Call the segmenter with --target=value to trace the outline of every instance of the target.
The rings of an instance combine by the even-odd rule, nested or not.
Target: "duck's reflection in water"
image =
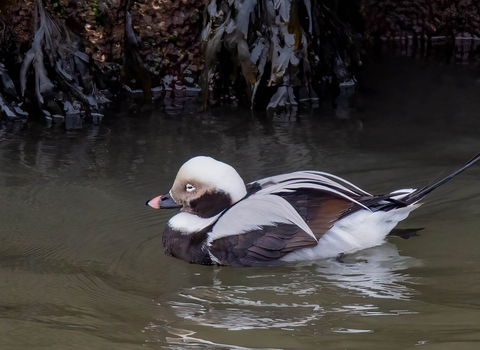
[[[387,243],[381,246],[362,251],[356,254],[334,259],[303,263],[287,268],[243,269],[227,268],[219,268],[211,286],[200,286],[184,289],[180,294],[181,298],[170,303],[176,315],[182,319],[182,326],[189,324],[197,331],[203,327],[230,330],[267,329],[278,329],[291,330],[300,326],[311,326],[317,328],[323,323],[328,330],[334,332],[370,332],[370,329],[351,329],[347,327],[332,327],[329,315],[341,313],[350,316],[355,315],[366,316],[407,314],[413,312],[405,309],[404,303],[417,293],[413,288],[415,282],[405,270],[421,264],[415,258],[400,256],[395,244]],[[193,336],[195,332],[184,329],[180,335],[177,329],[171,328],[168,332],[179,337],[168,337],[167,342],[171,344],[187,343],[206,344],[207,340],[200,340],[200,334]],[[397,305],[390,304],[386,307],[377,305],[378,298],[402,301],[401,310]]]
[[[341,257],[336,262],[330,261],[319,261],[316,270],[330,283],[337,287],[340,287],[348,290],[355,294],[363,295],[374,298],[387,298],[400,300],[409,299],[415,294],[415,290],[411,286],[414,282],[410,276],[404,270],[411,267],[420,266],[422,262],[411,257],[401,256],[398,251],[395,245],[390,243],[386,243],[380,246],[358,252],[349,256]]]

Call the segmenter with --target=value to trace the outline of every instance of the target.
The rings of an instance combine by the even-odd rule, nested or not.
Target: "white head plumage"
[[[242,199],[246,194],[246,188],[243,180],[233,167],[227,164],[206,156],[197,156],[184,163],[178,172],[175,182],[182,181],[190,179],[194,179],[206,184],[208,184],[213,188],[229,194],[233,202],[236,202]]]

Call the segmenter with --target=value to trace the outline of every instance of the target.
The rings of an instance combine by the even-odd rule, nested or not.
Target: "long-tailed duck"
[[[393,228],[419,206],[419,201],[432,191],[478,161],[480,157],[480,152],[461,168],[438,182],[418,189],[401,189],[386,195],[373,195],[335,175],[314,171],[302,171],[279,175],[259,180],[246,185],[234,168],[229,165],[209,157],[201,156],[190,159],[180,168],[172,188],[168,193],[149,200],[147,204],[155,209],[180,208],[181,212],[170,219],[163,233],[163,243],[166,254],[194,263],[209,265],[254,266],[276,265],[291,261],[328,258],[380,245]]]

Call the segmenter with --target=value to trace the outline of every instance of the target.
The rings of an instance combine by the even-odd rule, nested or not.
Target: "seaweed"
[[[28,115],[26,112],[21,109],[17,103],[19,100],[17,92],[14,84],[8,73],[8,72],[4,65],[0,62],[0,111],[6,116],[8,120],[26,120]],[[2,95],[6,94],[9,98],[8,100]]]
[[[245,86],[243,91],[236,91],[239,99],[241,94],[248,96],[251,107],[266,107],[270,109],[283,108],[296,108],[298,90],[305,87],[308,92],[313,90],[320,96],[323,77],[328,77],[330,81],[341,82],[352,78],[350,67],[361,64],[360,55],[360,35],[337,15],[338,1],[302,0],[232,0],[226,1],[212,0],[206,9],[203,33],[205,65],[201,85],[204,106],[208,105],[211,80],[228,78],[230,80],[212,84],[216,86]],[[227,67],[231,67],[232,72],[220,72]],[[224,59],[231,59],[232,65],[225,64]],[[225,50],[228,54],[218,55]]]
[[[147,103],[151,103],[153,97],[150,74],[144,65],[138,53],[140,38],[135,33],[133,29],[132,20],[130,12],[126,9],[125,28],[125,35],[124,58],[122,73],[122,77],[125,84],[137,85],[137,80],[140,84],[143,92],[144,98]],[[130,6],[127,3],[127,8]]]
[[[59,23],[52,19],[47,12],[42,0],[35,0],[35,35],[30,49],[26,54],[20,72],[20,94],[27,101],[26,95],[31,95],[37,103],[37,107],[44,112],[46,119],[50,121],[50,115],[57,116],[53,121],[62,121],[64,102],[69,101],[73,102],[78,101],[84,113],[90,114],[98,109],[100,105],[109,102],[98,90],[88,68],[89,58],[85,53],[80,51],[80,43],[66,28],[63,22]],[[34,76],[34,93],[28,93],[31,86],[28,82],[33,70]]]
[[[14,84],[12,80],[8,74],[8,72],[4,65],[0,63],[0,90],[7,94],[12,98],[18,101],[18,95]]]

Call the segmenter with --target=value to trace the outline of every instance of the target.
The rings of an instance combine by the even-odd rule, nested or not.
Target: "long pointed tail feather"
[[[437,182],[432,185],[428,185],[413,192],[400,200],[407,205],[409,205],[417,202],[423,198],[435,189],[444,184],[480,160],[480,152],[472,158],[462,167],[456,171]]]

